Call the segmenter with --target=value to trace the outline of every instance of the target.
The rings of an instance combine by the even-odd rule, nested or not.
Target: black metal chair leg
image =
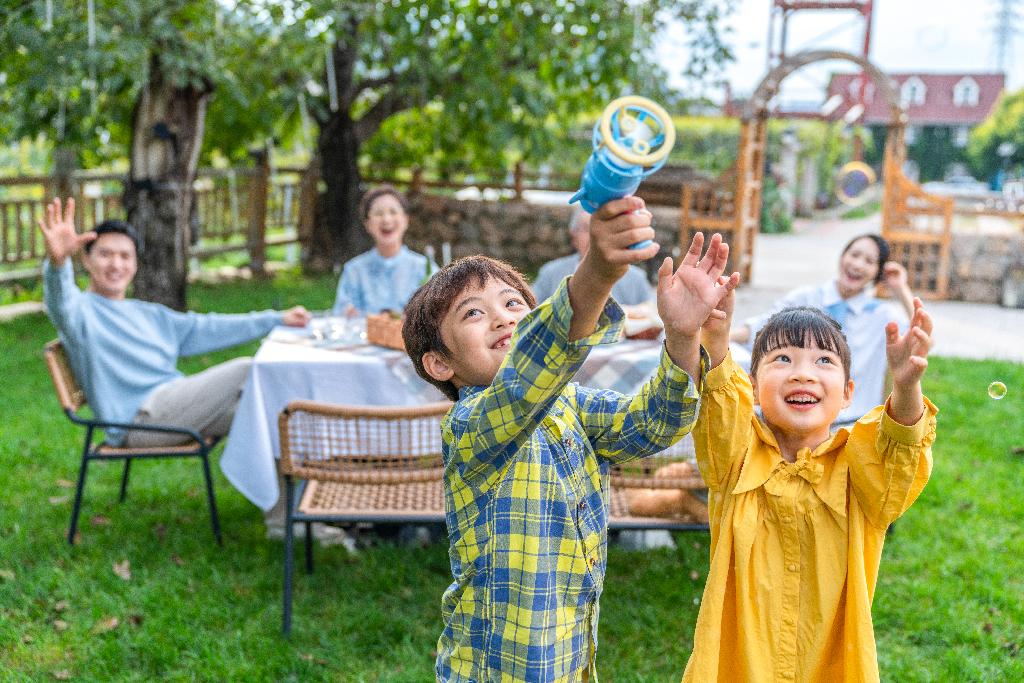
[[[223,545],[215,498],[208,458],[208,453],[204,451],[200,456],[202,460],[208,501],[211,518],[212,529],[218,545]]]
[[[286,476],[285,538],[284,549],[284,578],[282,630],[285,637],[289,636],[291,628],[292,587],[293,571],[293,543],[292,516],[293,482],[291,476]]]
[[[313,538],[312,523],[307,521],[305,524],[305,551],[306,573],[311,575],[313,572]]]
[[[84,492],[84,487],[89,459],[87,455],[83,453],[77,484],[70,524],[67,538],[69,545],[74,545],[77,528],[78,519],[80,512],[82,499]],[[87,440],[85,450],[88,451],[89,442]]]
[[[120,488],[119,501],[124,502],[126,498],[126,490],[129,477],[131,458],[125,458]]]

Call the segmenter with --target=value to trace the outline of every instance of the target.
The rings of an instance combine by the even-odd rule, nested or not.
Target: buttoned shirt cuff
[[[925,408],[919,420],[914,425],[903,425],[895,421],[888,413],[888,399],[883,410],[879,428],[882,434],[896,442],[908,445],[915,445],[921,443],[930,431],[934,430],[935,419],[938,409],[927,397],[923,397]]]
[[[728,385],[733,375],[743,369],[733,360],[730,350],[721,363],[707,372],[703,386],[703,391],[713,391],[718,390]],[[706,352],[702,346],[702,352],[706,357]]]
[[[700,368],[698,378],[693,378],[684,370],[676,365],[672,360],[663,343],[660,364],[657,372],[662,375],[665,384],[671,394],[680,393],[685,399],[698,399],[709,375],[710,358],[705,348],[700,345]]]
[[[570,276],[563,279],[549,300],[552,310],[550,321],[550,328],[567,352],[578,352],[600,344],[614,343],[621,339],[624,329],[625,314],[619,305],[610,296],[601,314],[594,332],[587,336],[575,341],[569,341],[568,337],[573,315],[573,311],[569,297],[568,286]]]

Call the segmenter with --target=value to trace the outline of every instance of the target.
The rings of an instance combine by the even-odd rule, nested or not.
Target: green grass
[[[849,208],[841,212],[840,217],[843,220],[850,220],[863,218],[877,214],[881,209],[881,202],[876,199],[868,201],[864,204]]]
[[[3,417],[0,445],[0,681],[53,680],[53,675],[69,671],[74,680],[431,681],[434,648],[440,629],[440,596],[449,579],[445,543],[414,549],[381,542],[352,557],[342,547],[316,548],[317,573],[297,575],[292,639],[280,638],[282,544],[263,539],[262,515],[214,470],[226,545],[218,549],[212,542],[199,469],[194,462],[137,463],[126,504],[116,503],[120,467],[98,465],[89,473],[80,544],[71,549],[64,542],[72,492],[64,482],[76,478],[80,435],[59,412],[39,351],[54,332],[43,315],[0,324]],[[1011,454],[1013,446],[1024,446],[1024,366],[1010,363],[933,359],[926,389],[941,409],[933,479],[886,545],[874,611],[883,681],[1024,681],[1024,493],[1024,456]],[[686,663],[708,561],[708,540],[705,534],[679,534],[677,550],[630,552],[612,546],[601,612],[599,669],[603,681],[677,681]],[[199,310],[238,311],[302,303],[315,310],[328,307],[333,297],[334,278],[308,280],[289,274],[274,281],[192,288],[192,305]],[[188,373],[256,347],[190,359],[183,367]],[[1003,401],[989,399],[985,387],[997,378],[1011,389]],[[132,578],[126,582],[112,571],[113,563],[129,560]],[[107,632],[97,625],[114,616],[120,624]]]

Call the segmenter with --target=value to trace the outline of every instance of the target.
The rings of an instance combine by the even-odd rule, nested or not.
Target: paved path
[[[781,235],[759,235],[755,247],[752,282],[740,288],[737,300],[737,318],[747,317],[767,309],[775,299],[798,286],[822,282],[836,275],[840,250],[853,237],[864,232],[879,231],[878,215],[864,219],[848,220],[829,219],[817,221],[799,220],[794,233]],[[925,303],[935,322],[933,355],[969,358],[993,358],[1024,362],[1024,309],[1009,309],[991,304],[944,301]]]

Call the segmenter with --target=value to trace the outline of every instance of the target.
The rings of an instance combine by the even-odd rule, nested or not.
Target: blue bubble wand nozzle
[[[636,96],[625,96],[612,101],[605,109],[593,132],[593,151],[584,168],[581,179],[581,189],[569,200],[570,204],[578,201],[585,212],[592,214],[602,205],[609,201],[634,194],[641,182],[664,165],[675,142],[675,130],[669,115],[662,107],[647,98]],[[653,243],[649,239],[630,246],[633,250],[644,248]]]

